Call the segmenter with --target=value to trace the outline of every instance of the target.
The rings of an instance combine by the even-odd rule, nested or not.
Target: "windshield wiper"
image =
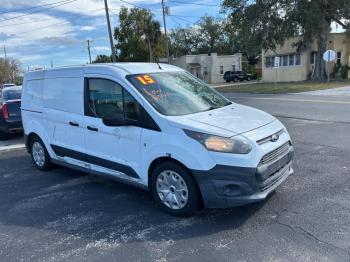
[[[219,108],[221,107],[217,107],[211,106],[207,109],[203,111],[209,111],[214,110]]]

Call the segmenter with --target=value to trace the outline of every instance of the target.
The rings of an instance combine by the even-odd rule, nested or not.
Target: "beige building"
[[[285,41],[284,45],[277,47],[275,51],[269,50],[263,50],[262,56],[263,60],[262,73],[262,80],[268,82],[272,82],[276,81],[279,82],[302,81],[309,79],[312,76],[317,52],[317,45],[313,44],[308,50],[298,53],[293,45],[301,39],[297,37]],[[346,33],[331,33],[328,38],[327,49],[333,49],[336,53],[336,59],[333,64],[338,63],[350,66],[350,35]],[[275,60],[278,56],[280,60],[279,67],[275,69]],[[350,71],[347,76],[350,78]],[[330,66],[332,71],[333,66]]]
[[[241,70],[242,67],[241,54],[228,55],[218,56],[217,53],[211,53],[210,55],[206,54],[192,55],[187,55],[176,58],[171,59],[170,63],[186,70],[201,79],[208,83],[212,83],[213,84],[225,82],[223,76],[226,71],[237,70]]]

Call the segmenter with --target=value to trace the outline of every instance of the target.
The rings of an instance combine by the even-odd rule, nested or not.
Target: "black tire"
[[[247,78],[247,81],[251,81],[251,77],[249,75]]]
[[[200,194],[195,181],[191,175],[185,168],[178,164],[171,161],[167,161],[160,164],[156,167],[151,175],[151,191],[157,203],[160,205],[161,209],[172,215],[177,216],[188,216],[192,214],[199,209],[200,205]],[[162,172],[167,171],[167,170],[176,172],[185,182],[187,187],[187,203],[181,208],[177,209],[173,209],[164,204],[159,195],[157,189],[157,181]]]
[[[8,140],[9,138],[9,134],[4,132],[0,131],[0,141]]]
[[[226,82],[229,83],[231,81],[227,79]]]
[[[51,160],[47,150],[44,144],[40,138],[36,136],[35,136],[31,139],[30,144],[30,151],[32,159],[34,164],[38,169],[42,171],[46,171],[51,169],[52,165],[50,161]],[[43,154],[44,160],[42,165],[39,165],[35,159],[34,155],[35,149],[34,151],[34,146],[36,143],[40,144],[43,150]]]

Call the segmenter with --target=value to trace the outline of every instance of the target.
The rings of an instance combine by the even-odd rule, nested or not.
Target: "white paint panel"
[[[25,82],[25,85],[22,92],[22,106],[23,106],[27,109],[31,109],[31,110],[35,109],[42,108],[43,87],[43,81],[42,79],[40,80],[30,80]],[[26,108],[27,106],[30,108]]]
[[[83,77],[67,78],[60,77],[56,78],[45,79],[43,96],[44,100],[44,106],[48,108],[76,114],[83,115],[84,111],[84,81]]]

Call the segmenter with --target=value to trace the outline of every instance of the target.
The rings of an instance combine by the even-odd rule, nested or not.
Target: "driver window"
[[[88,90],[88,115],[93,117],[102,118],[107,115],[115,113],[122,113],[126,118],[134,120],[138,120],[139,112],[140,110],[138,102],[125,90],[120,85],[113,81],[105,79],[89,79]]]

